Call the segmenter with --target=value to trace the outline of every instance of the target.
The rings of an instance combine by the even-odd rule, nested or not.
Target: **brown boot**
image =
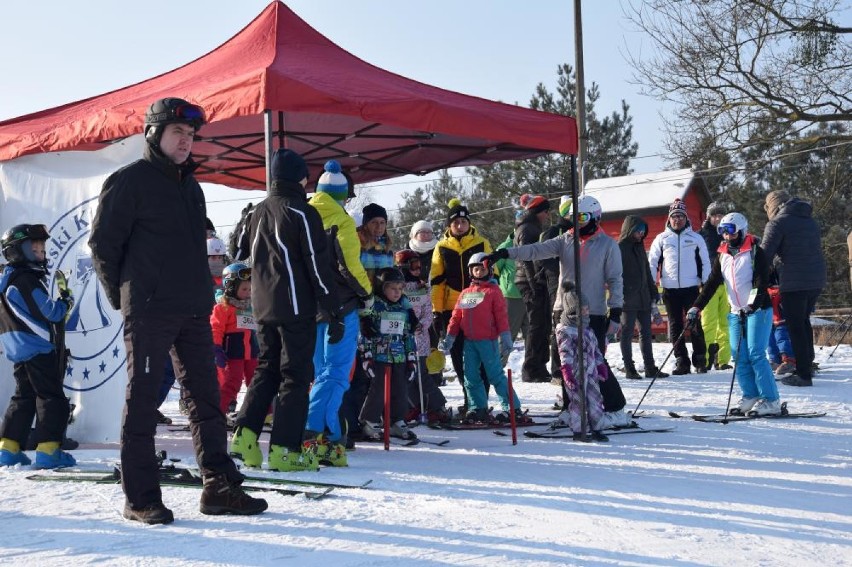
[[[236,515],[253,515],[261,513],[268,508],[267,500],[250,497],[241,487],[239,483],[229,481],[224,474],[221,474],[205,478],[200,504],[201,513],[211,515],[231,514]]]
[[[129,503],[126,503],[123,512],[123,517],[128,520],[141,522],[147,524],[170,524],[175,520],[172,511],[164,506],[162,502],[156,502],[136,509],[132,508]]]

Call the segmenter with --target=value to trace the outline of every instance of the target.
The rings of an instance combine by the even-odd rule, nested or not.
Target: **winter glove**
[[[576,389],[576,383],[574,380],[573,371],[571,367],[567,364],[563,364],[560,369],[567,389],[572,390],[572,391]]]
[[[610,308],[608,326],[606,332],[607,343],[611,343],[615,342],[616,337],[621,327],[620,320],[622,309],[617,307]]]
[[[483,262],[493,266],[499,260],[508,258],[509,254],[508,249],[498,249],[487,255],[483,258]]]
[[[500,334],[499,338],[500,346],[501,357],[505,357],[509,355],[513,348],[513,343],[510,331],[505,331]]]
[[[438,347],[441,352],[445,354],[449,354],[456,339],[456,336],[452,335],[448,335],[440,341]]]
[[[70,292],[65,292],[68,294],[60,297],[59,301],[65,304],[66,308],[65,320],[67,321],[70,316],[73,307],[75,303],[74,299]]]
[[[688,311],[686,316],[687,320],[691,322],[695,322],[699,317],[700,313],[700,311],[698,307],[692,306]]]
[[[374,303],[374,297],[372,294],[365,297],[359,298],[359,315],[362,315],[368,313],[372,310]]]
[[[362,368],[367,375],[370,379],[374,379],[376,375],[375,374],[374,364],[372,352],[368,350],[362,353],[362,359],[361,364]]]
[[[741,311],[740,313],[745,316],[747,316],[752,313],[754,312],[754,310],[751,305],[746,305]]]
[[[653,324],[657,325],[661,325],[663,322],[662,316],[656,303],[652,302],[651,307],[651,319]]]
[[[433,312],[433,320],[432,325],[435,330],[439,335],[445,333],[446,329],[446,323],[441,312]]]
[[[225,368],[227,364],[227,358],[226,354],[224,350],[221,346],[217,345],[214,348],[215,365],[219,368]]]
[[[415,353],[409,353],[407,358],[406,369],[406,374],[408,382],[414,382],[417,378],[417,358]]]
[[[376,336],[376,332],[373,327],[370,317],[360,317],[360,332],[362,337],[367,338],[373,338]]]
[[[337,344],[342,340],[345,330],[345,325],[342,319],[336,316],[330,318],[327,331],[328,337],[328,344]]]

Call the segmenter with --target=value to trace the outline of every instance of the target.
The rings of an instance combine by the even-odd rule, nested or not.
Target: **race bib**
[[[236,325],[238,329],[245,330],[250,330],[257,331],[257,325],[251,313],[244,313],[238,312],[236,315]]]
[[[405,293],[413,307],[414,306],[420,306],[429,300],[429,295],[425,287],[420,289],[415,290]]]
[[[485,292],[470,292],[464,294],[459,301],[459,307],[463,309],[471,309],[482,303],[485,297]]]
[[[402,335],[404,330],[405,321],[406,317],[406,313],[394,312],[382,312],[380,316],[380,333],[383,335]]]

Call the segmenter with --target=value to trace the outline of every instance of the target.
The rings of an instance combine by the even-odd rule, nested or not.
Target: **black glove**
[[[345,330],[345,325],[342,319],[336,316],[330,318],[328,325],[328,344],[337,344],[342,340]]]
[[[622,313],[622,308],[611,307],[609,311],[609,319],[615,322],[620,324],[620,317]]]
[[[494,251],[483,258],[483,263],[487,262],[488,264],[492,266],[498,261],[502,259],[508,259],[509,255],[508,249],[503,248]]]
[[[360,320],[360,330],[362,337],[369,338],[373,338],[377,335],[372,325],[370,317],[361,317]]]

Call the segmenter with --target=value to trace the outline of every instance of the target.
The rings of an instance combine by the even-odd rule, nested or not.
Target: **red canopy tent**
[[[315,181],[326,159],[337,158],[357,182],[368,182],[406,174],[422,174],[448,167],[486,164],[511,159],[523,159],[554,152],[576,154],[578,129],[571,118],[498,103],[433,87],[379,69],[343,50],[308,25],[280,1],[274,1],[244,29],[220,47],[187,65],[140,83],[101,95],[0,123],[0,161],[35,153],[95,149],[142,131],[144,111],[154,100],[171,95],[184,98],[205,107],[210,123],[201,130],[192,154],[201,165],[197,173],[198,180],[242,188],[265,188],[267,156],[274,146],[291,148],[306,157]]]

